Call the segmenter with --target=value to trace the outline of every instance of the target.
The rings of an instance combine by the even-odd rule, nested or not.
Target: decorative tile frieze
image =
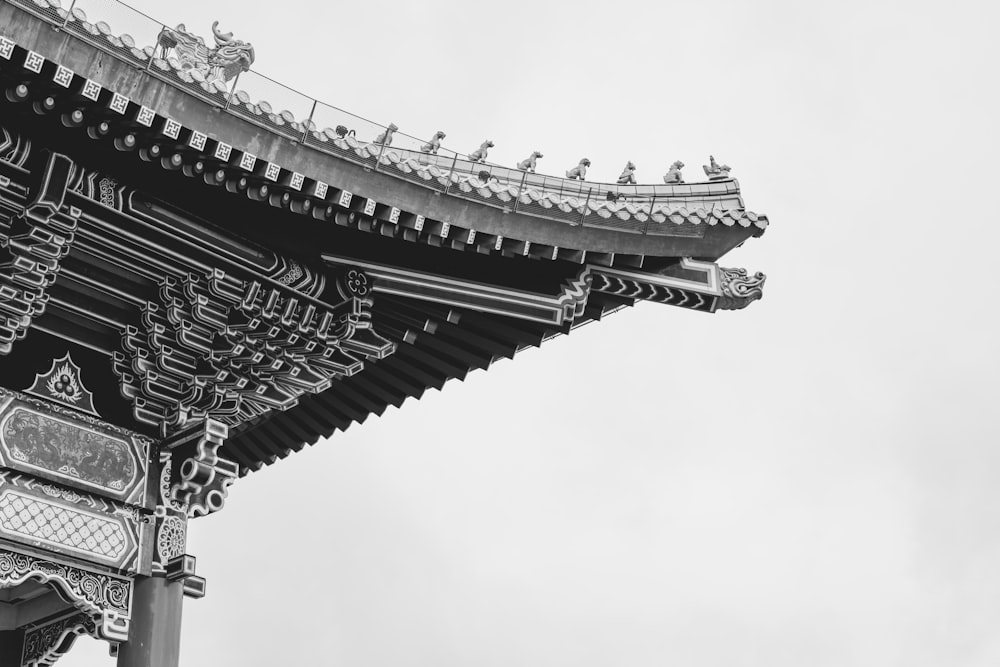
[[[86,98],[92,101],[97,101],[100,95],[102,88],[102,86],[95,81],[87,78],[81,90],[81,95]]]
[[[155,117],[155,112],[150,108],[145,106],[141,106],[136,116],[136,122],[145,127],[150,127]]]
[[[212,155],[217,159],[224,162],[228,162],[230,158],[232,150],[232,146],[222,142],[218,142]]]
[[[71,84],[72,80],[74,74],[72,70],[60,65],[57,68],[53,76],[53,81],[58,85],[64,88],[68,88]]]
[[[40,73],[42,67],[45,61],[44,57],[39,53],[32,51],[27,51],[23,68],[35,73]]]
[[[128,107],[129,102],[128,98],[117,93],[113,93],[112,97],[108,105],[109,108],[120,115],[124,115]]]
[[[178,139],[182,125],[173,119],[167,118],[162,131],[163,135],[174,140]]]
[[[197,131],[192,131],[188,141],[189,146],[199,151],[204,150],[207,140],[207,135]]]

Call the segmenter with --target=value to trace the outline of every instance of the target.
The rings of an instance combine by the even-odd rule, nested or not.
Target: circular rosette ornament
[[[363,299],[370,297],[372,286],[371,279],[362,270],[355,268],[349,268],[341,277],[338,282],[338,288],[339,292],[344,299],[356,298]]]

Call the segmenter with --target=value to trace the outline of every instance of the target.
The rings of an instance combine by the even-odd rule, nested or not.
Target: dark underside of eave
[[[464,379],[472,370],[488,368],[495,360],[513,357],[520,349],[537,346],[549,337],[569,330],[504,317],[454,309],[401,298],[380,296],[373,320],[375,330],[395,341],[398,347],[395,353],[383,360],[368,363],[360,374],[342,379],[325,392],[304,398],[296,407],[284,412],[275,412],[235,430],[223,450],[225,455],[237,461],[245,473],[260,468],[348,427],[354,422],[361,423],[372,414],[381,415],[389,405],[399,407],[409,397],[419,398],[430,388],[440,389],[449,379]],[[592,294],[583,317],[578,318],[574,327],[592,321],[633,302],[604,294]]]
[[[233,430],[222,454],[238,462],[245,475],[374,414],[381,415],[389,405],[400,406],[408,397],[419,397],[429,388],[441,388],[447,380],[463,377],[559,333],[567,333],[569,328],[475,312],[399,297],[376,294],[373,321],[374,330],[396,342],[398,351],[383,360],[367,363],[362,373],[339,380],[321,394],[308,396],[286,412],[274,412]],[[320,253],[329,252],[364,258],[535,292],[558,293],[564,281],[579,273],[579,263],[490,256],[404,242],[297,216],[285,210],[271,208],[138,160],[69,130],[51,128],[29,115],[1,116],[4,122],[34,138],[36,153],[46,145],[70,156],[86,167],[114,177],[119,183],[180,209],[196,204],[199,224],[216,235],[246,239],[247,244],[268,247],[321,271]],[[133,421],[110,370],[109,354],[117,349],[121,329],[139,316],[135,305],[101,293],[70,276],[87,274],[132,293],[139,299],[151,298],[157,286],[118,277],[76,246],[64,261],[64,273],[51,288],[53,299],[44,315],[36,321],[36,332],[20,343],[13,356],[24,353],[23,359],[7,358],[0,365],[18,382],[4,381],[10,388],[26,387],[34,373],[44,371],[47,361],[64,353],[58,340],[40,332],[45,331],[82,346],[73,355],[86,358],[88,367],[104,366],[96,376],[94,389],[104,395],[102,415],[121,425],[155,435],[151,429]],[[583,315],[575,319],[574,326],[596,319],[633,301],[594,292]],[[77,197],[89,215],[99,214],[113,221],[119,214]],[[93,320],[80,312],[93,312]]]

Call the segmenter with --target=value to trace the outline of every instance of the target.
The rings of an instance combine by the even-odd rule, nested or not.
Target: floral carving
[[[45,373],[36,375],[33,385],[26,391],[47,400],[53,400],[63,405],[97,416],[93,403],[93,394],[85,388],[81,380],[81,370],[68,353],[61,358],[54,360],[49,370]]]
[[[165,563],[184,554],[186,546],[186,525],[184,520],[175,515],[167,515],[161,519],[157,537],[157,550],[161,562]]]
[[[364,272],[358,269],[349,269],[343,276],[338,285],[340,288],[341,295],[345,298],[364,298],[368,296],[371,290],[369,278]]]
[[[80,386],[77,380],[75,370],[67,363],[65,363],[52,373],[46,383],[46,388],[52,396],[60,400],[71,404],[75,404],[80,401],[82,395],[80,391]]]

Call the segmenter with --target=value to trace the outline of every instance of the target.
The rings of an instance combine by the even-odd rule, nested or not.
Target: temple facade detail
[[[449,151],[444,133],[368,124],[360,118],[323,128],[324,104],[315,99],[307,116],[275,107],[253,91],[255,48],[213,25],[210,42],[181,25],[157,27],[142,41],[61,0],[0,0],[0,497],[0,665],[51,666],[85,633],[107,642],[120,667],[178,667],[183,600],[204,597],[207,587],[188,548],[194,519],[224,510],[231,486],[296,452],[496,362],[644,301],[675,306],[678,317],[742,309],[763,297],[764,275],[722,265],[723,256],[767,231],[768,218],[747,208],[730,168],[710,157],[703,182],[685,183],[678,159],[658,184],[643,183],[631,161],[616,182],[595,182],[589,158],[580,159],[563,177],[543,176],[540,150],[507,167],[489,162],[492,139],[470,153]]]

